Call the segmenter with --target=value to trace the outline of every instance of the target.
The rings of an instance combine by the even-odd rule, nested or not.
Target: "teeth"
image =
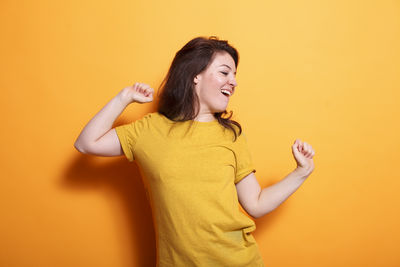
[[[221,92],[226,94],[230,96],[231,96],[231,92],[229,90],[223,89],[222,88]]]

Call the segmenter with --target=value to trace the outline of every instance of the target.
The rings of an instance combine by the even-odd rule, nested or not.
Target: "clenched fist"
[[[153,101],[153,97],[154,89],[149,86],[149,85],[142,83],[136,83],[132,86],[127,87],[123,89],[122,89],[120,93],[119,93],[121,101],[127,105],[134,102],[141,103],[146,103],[151,102]]]
[[[295,159],[297,163],[297,170],[298,170],[305,175],[303,176],[309,176],[314,169],[314,163],[313,158],[315,154],[315,152],[311,146],[311,145],[298,139],[297,138],[292,146],[292,152]]]

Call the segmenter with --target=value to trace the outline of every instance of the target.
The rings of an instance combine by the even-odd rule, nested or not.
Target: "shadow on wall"
[[[106,194],[119,201],[123,211],[123,215],[124,225],[131,226],[121,239],[128,240],[128,247],[125,251],[135,251],[136,258],[128,259],[132,262],[132,266],[155,266],[156,254],[155,236],[150,205],[142,179],[138,168],[135,163],[131,164],[123,157],[113,158],[104,158],[81,154],[78,154],[71,162],[65,171],[62,181],[62,186],[67,190],[91,190],[102,191]]]

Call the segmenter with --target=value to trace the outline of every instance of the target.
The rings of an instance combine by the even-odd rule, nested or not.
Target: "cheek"
[[[208,94],[211,93],[213,94],[214,93],[219,90],[221,85],[221,80],[220,82],[217,78],[211,77],[213,78],[208,79],[206,83],[204,84],[203,91]]]
[[[225,83],[226,79],[219,77],[215,75],[208,75],[210,76],[205,76],[205,79],[203,79],[203,82],[200,90],[200,94],[204,100],[205,99],[209,98],[213,99],[221,94],[220,90],[223,86]]]
[[[215,84],[219,86],[221,86],[226,83],[226,78],[222,77],[214,77],[213,82]]]
[[[218,92],[215,87],[210,86],[210,87],[205,88],[203,91],[203,96],[206,98],[210,98],[212,99],[216,97]]]
[[[217,86],[223,83],[224,83],[225,78],[220,75],[215,74],[211,74],[207,76],[206,77],[206,81],[207,85],[212,86]]]

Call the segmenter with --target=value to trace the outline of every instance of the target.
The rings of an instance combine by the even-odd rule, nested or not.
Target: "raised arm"
[[[236,186],[239,201],[248,214],[255,218],[259,218],[274,210],[279,206],[296,191],[313,171],[314,169],[314,164],[313,159],[315,152],[309,144],[298,139],[295,142],[292,146],[292,152],[297,164],[296,169],[290,173],[283,179],[277,183],[263,189],[262,190],[253,172],[241,180]]]
[[[115,121],[127,106],[132,103],[145,103],[153,101],[153,96],[154,90],[149,85],[141,83],[136,83],[132,86],[130,86],[123,89],[113,98],[91,119],[83,129],[74,144],[75,148],[82,153],[101,156],[117,156],[124,155],[117,135],[115,129],[111,127]]]

